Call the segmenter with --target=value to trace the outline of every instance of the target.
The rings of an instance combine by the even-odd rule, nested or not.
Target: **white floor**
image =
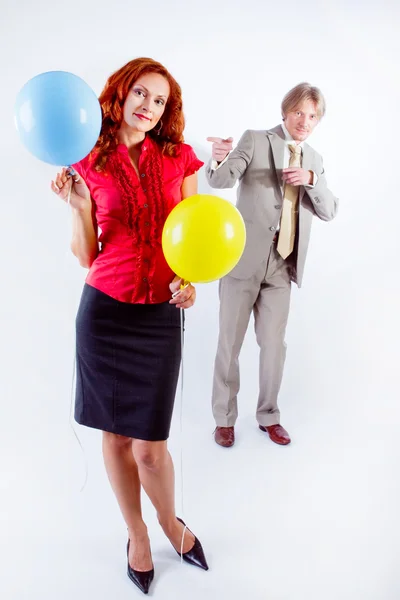
[[[208,346],[201,350],[201,327],[187,327],[183,433],[181,438],[178,395],[170,445],[177,469],[177,509],[202,542],[211,568],[208,573],[182,564],[157,525],[152,507],[144,499],[145,515],[151,535],[156,574],[151,594],[160,599],[214,600],[249,597],[253,600],[396,600],[400,597],[399,554],[399,431],[397,337],[389,335],[398,302],[398,290],[380,288],[352,306],[324,282],[325,289],[337,310],[326,316],[320,298],[313,299],[313,289],[305,295],[294,293],[285,380],[281,395],[282,422],[294,438],[290,447],[277,447],[258,429],[253,417],[257,387],[257,353],[251,329],[243,347],[243,381],[236,444],[231,450],[219,448],[212,439],[213,423],[209,408],[209,390],[213,353]],[[126,577],[125,530],[103,469],[98,431],[77,429],[89,464],[89,478],[83,493],[79,492],[85,476],[83,455],[68,423],[68,390],[71,368],[67,363],[58,367],[56,349],[54,363],[42,364],[37,356],[35,371],[28,371],[29,381],[13,381],[22,394],[29,382],[33,394],[21,413],[17,406],[9,406],[9,422],[1,422],[2,489],[1,498],[2,550],[0,596],[7,600],[131,599],[141,595]],[[183,457],[184,513],[181,509],[181,444]],[[67,388],[61,402],[56,393],[61,384]],[[200,293],[199,310],[204,309]],[[366,343],[369,334],[373,343]]]

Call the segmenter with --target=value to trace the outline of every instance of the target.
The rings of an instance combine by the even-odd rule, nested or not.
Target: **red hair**
[[[123,121],[123,107],[129,92],[137,79],[147,73],[156,73],[162,75],[168,81],[170,88],[170,94],[162,118],[162,127],[158,135],[152,130],[148,133],[159,145],[162,152],[170,156],[174,156],[176,146],[184,141],[183,132],[185,124],[180,86],[164,66],[150,58],[138,58],[131,61],[111,75],[108,79],[99,99],[102,111],[102,125],[99,138],[94,149],[96,151],[95,166],[96,170],[103,171],[109,154],[118,146],[117,133]]]

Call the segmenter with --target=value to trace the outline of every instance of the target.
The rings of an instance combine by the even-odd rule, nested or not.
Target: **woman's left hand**
[[[170,304],[175,304],[177,308],[181,308],[185,309],[190,308],[194,304],[196,297],[196,292],[195,287],[191,284],[181,290],[180,291],[180,287],[183,282],[183,280],[177,276],[176,276],[169,286],[172,293],[173,297],[170,301],[169,300]]]

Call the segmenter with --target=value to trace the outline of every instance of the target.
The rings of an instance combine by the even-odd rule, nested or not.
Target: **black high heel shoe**
[[[203,569],[207,571],[209,569],[204,553],[202,545],[195,535],[195,539],[194,546],[187,552],[182,554],[183,560],[189,564],[196,566]],[[177,517],[177,520],[181,523],[186,527],[186,525],[183,520]],[[181,552],[177,551],[178,555],[181,556]]]
[[[129,563],[129,554],[130,540],[128,540],[127,549],[128,562],[127,567],[127,574],[130,579],[144,594],[148,594],[149,589],[152,581],[154,577],[154,568],[149,571],[137,571],[132,568]]]

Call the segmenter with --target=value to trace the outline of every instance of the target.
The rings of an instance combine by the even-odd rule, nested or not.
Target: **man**
[[[232,152],[232,139],[206,138],[213,143],[211,160],[206,169],[207,177],[211,187],[220,189],[233,187],[239,179],[237,206],[246,224],[247,238],[245,250],[237,266],[220,281],[220,327],[214,374],[212,401],[213,413],[216,423],[215,440],[220,446],[231,447],[235,440],[234,427],[238,415],[237,396],[239,389],[239,356],[251,313],[254,312],[256,336],[260,351],[259,378],[260,387],[256,416],[259,426],[275,443],[285,445],[291,442],[289,435],[280,424],[280,412],[278,406],[278,395],[281,383],[286,352],[285,333],[289,310],[291,282],[301,285],[313,216],[329,222],[337,213],[338,199],[328,190],[321,156],[305,142],[325,113],[325,102],[320,90],[306,83],[301,83],[288,92],[281,105],[283,124],[266,131],[246,130]]]

